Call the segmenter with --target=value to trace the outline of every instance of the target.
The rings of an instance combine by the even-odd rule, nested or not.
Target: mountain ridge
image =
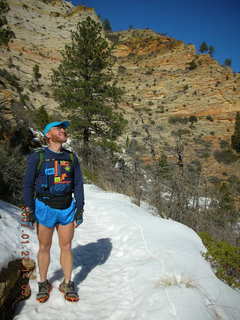
[[[193,45],[147,29],[132,29],[123,31],[105,33],[107,38],[116,44],[114,54],[116,61],[113,70],[121,87],[125,88],[125,95],[120,107],[129,122],[127,130],[119,140],[123,147],[125,158],[129,157],[129,145],[133,148],[136,155],[146,163],[154,161],[152,154],[152,148],[158,159],[163,152],[171,162],[176,160],[176,140],[181,140],[185,147],[184,152],[184,161],[188,163],[198,159],[206,175],[213,175],[225,179],[224,171],[230,176],[234,174],[240,177],[237,171],[239,160],[230,162],[231,166],[214,158],[214,151],[221,151],[220,141],[225,141],[226,151],[230,149],[231,135],[233,135],[235,115],[240,109],[240,75],[232,72],[231,68],[222,66],[208,54],[197,54],[196,49]],[[50,88],[51,78],[51,69],[56,68],[61,60],[61,51],[71,39],[71,32],[79,21],[83,20],[89,15],[98,22],[99,19],[94,9],[83,6],[74,6],[69,2],[63,0],[51,1],[24,0],[20,3],[15,0],[8,0],[10,10],[7,15],[8,23],[16,36],[9,44],[9,50],[1,48],[0,68],[5,69],[19,79],[19,84],[23,89],[21,96],[29,99],[23,99],[22,108],[28,110],[45,106],[49,113],[56,112],[58,105],[54,99]],[[3,85],[0,89],[0,103],[4,103],[3,97],[10,94]],[[38,82],[34,79],[33,68],[37,63],[41,76]],[[10,98],[7,103],[13,103]]]

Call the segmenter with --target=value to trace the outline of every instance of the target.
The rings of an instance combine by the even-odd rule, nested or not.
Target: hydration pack
[[[67,208],[71,205],[72,197],[72,181],[71,177],[74,158],[74,154],[72,152],[65,150],[63,151],[67,151],[69,156],[68,159],[62,159],[60,160],[52,158],[47,159],[44,148],[40,148],[34,151],[37,152],[39,156],[39,160],[37,166],[37,176],[38,178],[43,168],[43,180],[41,186],[42,192],[36,192],[36,198],[53,208],[59,209],[63,209]]]

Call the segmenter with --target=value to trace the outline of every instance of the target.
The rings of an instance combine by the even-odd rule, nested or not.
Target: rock
[[[120,106],[129,122],[127,130],[118,140],[124,147],[127,136],[132,139],[132,131],[141,133],[136,139],[139,146],[145,147],[145,134],[144,125],[149,125],[149,135],[155,143],[154,148],[158,157],[167,145],[174,146],[176,142],[176,137],[173,133],[185,133],[182,137],[186,146],[185,151],[185,159],[192,160],[199,156],[193,152],[198,147],[193,138],[203,134],[205,140],[214,132],[216,139],[224,137],[229,143],[234,127],[235,113],[240,110],[240,76],[232,72],[230,68],[223,67],[217,61],[207,54],[197,54],[194,45],[186,44],[182,41],[153,31],[149,29],[139,30],[133,29],[119,32],[112,32],[108,34],[109,41],[113,41],[116,45],[114,52],[116,60],[113,70],[118,80],[120,87],[125,87],[126,92],[123,101]],[[9,44],[10,51],[5,50],[0,56],[0,64],[10,73],[18,77],[20,87],[25,89],[23,96],[28,96],[30,101],[25,100],[24,106],[29,109],[38,108],[44,105],[49,113],[55,114],[59,104],[54,100],[51,87],[51,70],[57,67],[62,58],[60,53],[64,46],[71,41],[71,31],[75,29],[78,22],[84,20],[89,14],[94,20],[99,21],[94,9],[83,6],[73,6],[70,2],[62,0],[22,0],[21,3],[14,0],[7,0],[11,9],[7,17],[11,28],[17,37]],[[9,90],[9,83],[0,77],[0,87],[3,91],[0,100],[4,94],[6,101],[13,105],[17,100],[18,92],[11,86],[8,99],[6,96]],[[210,157],[206,159],[200,159],[206,174],[213,175],[218,174],[219,167],[211,152]],[[195,115],[198,120],[193,127],[189,129],[189,122],[184,124],[179,121],[172,125],[168,121],[171,117],[188,118]],[[14,127],[15,112],[7,106],[4,117]],[[33,67],[38,64],[41,77],[38,84],[34,83]],[[239,171],[235,166],[228,167],[221,165],[220,171],[224,171],[230,175]],[[151,148],[144,148],[144,152],[137,155],[151,162]],[[167,157],[172,160],[172,153],[166,150]],[[213,122],[207,119],[208,114],[212,116]],[[218,142],[216,142],[213,147],[218,149]],[[160,134],[159,127],[162,127],[160,140]],[[124,67],[124,74],[120,73]]]

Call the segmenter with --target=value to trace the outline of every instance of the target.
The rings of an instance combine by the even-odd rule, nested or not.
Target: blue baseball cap
[[[46,125],[43,131],[44,135],[45,135],[54,127],[60,126],[60,125],[64,127],[65,128],[66,128],[71,124],[67,121],[55,121],[57,122],[52,122]]]

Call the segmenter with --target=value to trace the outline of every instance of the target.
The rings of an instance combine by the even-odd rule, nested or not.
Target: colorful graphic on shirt
[[[67,184],[71,183],[70,175],[70,162],[68,161],[62,161],[54,160],[54,184]],[[70,180],[68,180],[69,178]]]
[[[45,170],[45,174],[48,175],[53,175],[54,173],[54,168],[46,168]]]

